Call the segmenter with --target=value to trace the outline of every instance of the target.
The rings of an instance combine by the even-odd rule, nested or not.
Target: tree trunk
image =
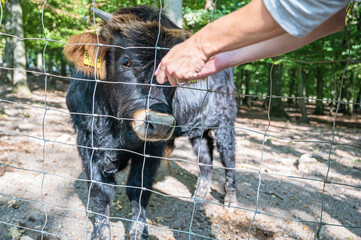
[[[298,97],[300,97],[298,100],[299,107],[301,112],[301,117],[300,122],[305,123],[309,123],[308,115],[307,114],[307,110],[305,105],[304,96],[304,82],[302,72],[302,68],[298,66],[296,74],[297,80],[298,78],[297,85]]]
[[[27,76],[25,71],[26,69],[26,54],[24,41],[20,40],[14,38],[14,47],[13,51],[14,61],[14,68],[15,68],[13,76],[13,91],[21,95],[29,95],[30,91],[27,84]],[[11,0],[12,18],[12,23],[14,35],[19,36],[17,37],[24,38],[23,21],[23,15],[20,0]]]
[[[361,112],[361,84],[359,84],[360,88],[359,86],[359,91],[358,91],[356,103],[358,105],[355,105],[355,111],[360,112]]]
[[[243,71],[240,69],[238,69],[238,71],[236,75],[236,79],[235,84],[236,90],[238,94],[237,93],[236,98],[237,106],[241,106],[242,104],[242,99],[241,94],[243,93],[242,89]]]
[[[282,65],[274,65],[273,67],[273,71],[271,72],[272,76],[272,82],[270,78],[270,83],[272,83],[272,92],[270,91],[269,90],[270,96],[282,96]],[[282,119],[284,118],[288,118],[288,117],[284,109],[284,106],[281,98],[272,98],[270,113],[270,116],[274,118],[278,118]]]
[[[316,100],[316,107],[314,113],[314,114],[319,115],[323,115],[324,110],[323,99],[324,96],[323,91],[323,77],[321,68],[317,68],[316,72],[317,82],[316,89],[317,95],[317,99],[319,99],[320,100]]]
[[[48,53],[48,58],[47,62],[48,68],[48,73],[54,73],[53,69],[54,65],[54,52],[51,50],[49,50]],[[51,76],[49,76],[48,79],[48,83],[49,89],[55,89],[56,83],[56,78],[55,78]]]
[[[333,114],[333,109],[334,105],[335,105],[333,101],[337,98],[336,88],[335,77],[334,65],[333,63],[331,67],[332,73],[332,77],[331,79],[332,83],[331,83],[332,85],[331,90],[332,88],[331,93],[331,102],[329,108],[330,106],[330,110],[329,115],[332,116]]]
[[[183,24],[182,9],[182,0],[164,0],[164,8],[166,12],[168,17],[179,27],[182,28]]]
[[[347,113],[351,115],[353,114],[354,110],[353,103],[354,99],[353,97],[354,81],[354,74],[351,72],[350,80],[350,84],[347,90],[348,94],[347,101]]]
[[[295,80],[295,72],[296,71],[292,70],[291,75],[291,80],[289,86],[289,97],[287,101],[289,106],[293,104],[294,103],[294,99],[292,97],[294,96]]]
[[[14,41],[12,37],[6,37],[5,50],[5,58],[4,67],[11,68],[13,68],[13,50],[14,44],[13,46]],[[6,33],[12,34],[11,8],[11,4],[8,2],[6,2],[5,7],[6,12],[8,13],[6,18],[5,27]],[[13,71],[11,70],[4,70],[5,72],[4,77],[6,82],[12,83],[13,81]]]
[[[153,0],[153,2],[152,6],[154,9],[158,9],[158,0]]]
[[[245,75],[244,73],[245,81],[245,96],[243,100],[243,104],[249,107],[251,106],[251,101],[249,100],[251,100],[249,95],[250,93],[250,75],[249,71],[246,70],[244,71]]]
[[[37,56],[37,69],[41,70],[42,72],[43,68],[43,62],[42,64],[43,58],[42,53],[38,53]]]
[[[48,50],[48,58],[47,62],[48,70],[46,70],[50,73],[54,72],[53,71],[54,61],[53,63],[54,58],[54,54],[52,50]]]
[[[348,114],[347,107],[347,97],[348,93],[347,88],[348,83],[347,79],[348,77],[346,73],[343,80],[343,83],[341,91],[341,95],[340,100],[341,98],[342,103],[340,103],[339,108],[339,112],[341,113]],[[341,74],[341,80],[339,81],[342,81],[342,76]],[[338,97],[337,99],[339,99]]]
[[[61,76],[66,76],[66,61],[63,59],[61,59]]]
[[[215,8],[215,1],[213,0],[205,0],[204,10],[205,9],[209,11],[213,11]]]

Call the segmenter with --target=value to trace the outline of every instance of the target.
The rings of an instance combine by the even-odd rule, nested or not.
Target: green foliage
[[[342,99],[346,101],[355,101],[360,93],[361,81],[361,60],[359,56],[361,55],[361,44],[359,40],[361,36],[361,29],[360,20],[361,6],[355,4],[347,16],[346,25],[347,39],[345,36],[345,32],[341,31],[314,42],[295,51],[281,56],[277,63],[283,65],[283,73],[281,78],[283,83],[282,90],[282,96],[297,96],[296,88],[290,94],[290,86],[292,81],[296,80],[295,70],[300,66],[302,68],[305,84],[306,97],[317,97],[316,87],[317,79],[316,71],[319,70],[324,82],[323,93],[325,99],[337,100],[342,78],[347,62],[349,55],[352,60],[355,60],[348,65],[346,73],[343,80],[344,89],[342,91]],[[269,86],[269,72],[272,59],[267,59],[236,67],[236,72],[248,71],[247,77],[251,77],[250,94],[267,95]],[[245,79],[234,79],[243,83],[238,84],[238,91],[245,94]],[[308,62],[316,62],[312,64],[308,64],[285,59],[298,60]],[[348,50],[347,38],[349,39],[350,49],[350,53]]]
[[[203,9],[204,5],[203,1],[184,1],[183,7],[184,27],[190,29],[191,29],[195,32],[202,28],[207,24],[221,17],[230,13],[235,10],[239,9],[242,6],[246,5],[251,0],[240,0],[230,1],[219,1],[214,12]]]
[[[355,3],[353,7],[349,10],[346,22],[346,31],[348,36],[350,48],[349,53],[347,40],[343,31],[324,38],[293,52],[284,55],[275,63],[282,65],[282,83],[281,96],[297,96],[296,85],[297,87],[296,69],[301,67],[304,78],[306,97],[316,97],[317,72],[320,72],[324,82],[323,95],[325,99],[337,100],[340,84],[349,54],[354,61],[348,65],[344,80],[343,99],[355,101],[360,93],[361,79],[361,44],[359,40],[361,36],[361,4]],[[86,31],[95,32],[94,20],[99,28],[100,18],[93,18],[93,14],[89,9],[93,6],[93,2],[88,0],[48,0],[46,4],[41,0],[21,0],[24,13],[24,26],[25,38],[37,38],[25,41],[28,58],[36,64],[36,55],[43,52],[46,44],[45,58],[47,67],[56,66],[58,70],[64,61],[62,50],[66,41],[73,35]],[[195,32],[207,24],[246,5],[251,0],[227,0],[217,1],[215,12],[204,10],[204,0],[183,0],[184,27]],[[238,92],[263,96],[269,95],[269,77],[270,69],[273,59],[267,59],[235,67],[235,82]],[[160,5],[158,0],[115,0],[111,1],[97,0],[94,6],[108,12],[113,12],[120,8],[146,4],[151,6]],[[6,37],[1,36],[0,43],[0,53],[4,52],[5,41]],[[5,10],[0,31],[5,32],[4,23],[9,16]],[[295,59],[308,62],[325,61],[328,63],[319,63],[309,64],[293,61],[286,59]],[[3,5],[8,1],[1,0]],[[51,39],[48,43],[45,38]]]

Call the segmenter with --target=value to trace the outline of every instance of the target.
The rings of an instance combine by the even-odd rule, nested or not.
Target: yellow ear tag
[[[94,60],[90,58],[90,56],[88,52],[89,51],[85,51],[84,56],[84,63],[85,65],[94,67]],[[97,58],[97,68],[100,68],[101,62],[100,58]]]
[[[199,81],[200,80],[197,79],[189,81],[189,83],[198,83]]]

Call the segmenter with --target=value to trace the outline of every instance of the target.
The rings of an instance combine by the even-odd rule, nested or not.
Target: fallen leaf
[[[15,209],[19,208],[19,206],[15,203],[17,203],[16,200],[12,199],[7,202],[8,206],[8,208],[13,207]]]
[[[155,217],[155,218],[158,223],[162,221],[163,221],[164,218],[162,217]]]
[[[27,236],[22,236],[20,240],[33,240],[31,237]]]
[[[21,235],[21,234],[16,226],[13,227],[9,229],[10,233],[11,236],[13,240],[18,239],[20,239]]]
[[[116,210],[121,210],[123,208],[120,201],[118,200],[115,202],[115,206]]]

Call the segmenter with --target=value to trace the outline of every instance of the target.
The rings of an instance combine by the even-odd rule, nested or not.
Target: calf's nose
[[[151,110],[143,109],[135,112],[132,123],[132,127],[134,131],[141,140],[153,141],[153,142],[157,141],[168,140],[172,135],[174,131],[176,122],[175,118],[171,114],[167,114],[153,111]]]

